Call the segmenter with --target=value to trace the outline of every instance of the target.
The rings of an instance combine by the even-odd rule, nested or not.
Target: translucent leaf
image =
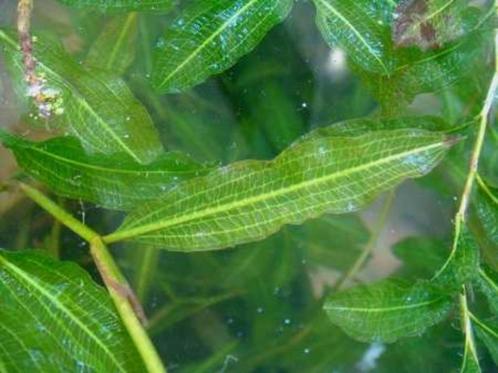
[[[355,137],[310,136],[308,141],[300,141],[283,152],[273,161],[242,161],[215,170],[206,176],[184,182],[158,200],[144,205],[130,214],[118,231],[107,238],[112,241],[129,238],[145,243],[183,251],[218,249],[263,238],[275,232],[284,224],[299,224],[306,220],[327,213],[345,213],[355,211],[365,206],[380,193],[395,186],[405,179],[423,176],[432,170],[444,156],[454,139],[442,134],[421,130],[408,129],[392,131],[379,131]]]
[[[155,159],[162,151],[162,146],[151,119],[144,107],[137,101],[123,80],[108,73],[98,70],[86,69],[74,61],[55,41],[42,37],[38,37],[35,47],[35,54],[37,61],[37,73],[44,76],[47,81],[45,86],[56,91],[64,113],[55,119],[81,140],[86,149],[90,151],[110,154],[115,153],[126,153],[131,158],[140,163],[146,163]],[[16,73],[14,78],[23,83],[22,73],[23,67],[16,38],[0,30],[0,43],[3,47],[4,52]],[[22,87],[23,91],[19,92],[24,98],[27,87]]]
[[[385,75],[389,75],[393,66],[388,57],[391,44],[390,28],[387,19],[378,19],[373,16],[382,13],[390,13],[393,9],[392,3],[388,1],[372,4],[372,0],[314,0],[317,10],[317,24],[325,40],[331,47],[344,49],[348,54],[349,58],[366,70]]]
[[[100,34],[93,43],[87,55],[85,62],[86,65],[106,70],[111,71],[116,75],[122,75],[131,64],[135,58],[138,17],[136,12],[128,13],[130,14],[117,16],[106,23]]]
[[[447,245],[443,242],[429,238],[419,237],[410,237],[398,243],[393,247],[393,251],[396,256],[403,261],[403,265],[397,274],[413,279],[424,278],[430,278],[440,267],[444,262],[447,254],[445,250]]]
[[[78,8],[88,8],[97,9],[101,11],[121,11],[125,12],[134,10],[145,11],[163,12],[171,9],[173,5],[173,0],[104,0],[106,1],[98,0],[58,0],[63,4]]]
[[[329,296],[324,305],[324,309],[332,322],[340,327],[350,336],[361,341],[378,341],[393,342],[402,337],[418,335],[422,333],[429,327],[441,321],[448,313],[452,305],[452,298],[432,287],[430,283],[424,282],[413,285],[392,280],[368,286],[361,286]]]
[[[88,155],[81,146],[77,139],[70,137],[55,138],[42,142],[32,142],[0,131],[0,140],[13,151],[19,166],[24,169],[27,173],[50,187],[52,191],[62,196],[89,201],[111,209],[130,209],[156,197],[165,191],[173,187],[181,180],[205,173],[207,169],[196,163],[187,157],[177,153],[170,153],[164,154],[148,165],[143,165],[133,161],[124,154],[114,154],[110,156],[94,155]]]
[[[216,0],[212,1],[194,2],[187,6],[159,40],[156,45],[155,62],[152,77],[152,82],[155,88],[162,92],[173,92],[185,89],[202,82],[211,75],[217,74],[227,69],[236,63],[238,59],[255,48],[270,29],[285,18],[291,9],[294,0],[243,0],[234,2],[233,0]]]
[[[97,286],[83,270],[74,264],[58,262],[35,252],[14,252],[0,251],[0,296],[2,300],[0,308],[0,365],[10,372],[47,372],[78,371],[119,372],[144,371],[141,360],[120,321],[109,297],[103,289]]]

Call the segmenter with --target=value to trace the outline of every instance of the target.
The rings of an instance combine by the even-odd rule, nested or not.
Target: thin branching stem
[[[141,306],[128,283],[113,259],[107,247],[102,241],[100,235],[82,223],[62,208],[39,191],[25,184],[20,184],[20,188],[25,194],[62,224],[90,243],[90,252],[93,258],[106,287],[123,322],[127,330],[144,362],[148,372],[153,373],[162,373],[166,371],[140,320],[144,318],[143,312]]]

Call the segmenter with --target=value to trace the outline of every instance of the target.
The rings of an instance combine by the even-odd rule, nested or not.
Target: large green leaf
[[[96,285],[82,269],[73,264],[58,262],[36,252],[9,252],[0,250],[0,367],[9,372],[65,372],[74,371],[123,372],[144,371],[141,360],[120,321],[109,297],[104,290]]]
[[[452,305],[452,298],[436,289],[428,282],[423,282],[413,285],[391,280],[368,286],[361,286],[336,294],[331,295],[324,304],[324,308],[332,322],[340,327],[350,336],[361,341],[378,341],[393,342],[402,337],[419,335],[429,327],[439,322],[446,317]]]
[[[370,71],[384,75],[389,75],[393,67],[389,57],[391,46],[389,18],[380,19],[375,16],[382,14],[387,15],[393,11],[393,3],[389,1],[373,3],[369,0],[314,0],[317,10],[317,24],[326,42],[332,47],[341,47],[347,52],[349,57],[363,68]]]
[[[156,44],[155,63],[152,78],[152,82],[155,88],[162,92],[173,92],[185,89],[202,82],[211,75],[218,74],[235,64],[239,58],[248,53],[256,46],[273,26],[283,20],[291,10],[293,0],[243,0],[239,1],[227,0],[214,0],[210,1],[193,2],[184,9],[181,14],[166,31]]]
[[[78,140],[72,137],[64,137],[51,139],[43,142],[32,142],[0,130],[0,140],[13,151],[19,165],[30,175],[46,184],[56,193],[66,197],[80,199],[98,204],[104,207],[114,209],[130,209],[156,197],[165,191],[175,186],[180,180],[195,176],[206,172],[207,168],[201,166],[189,158],[178,153],[170,153],[164,154],[148,165],[142,165],[130,159],[124,154],[115,154],[104,157],[100,155],[90,155],[85,152]]]
[[[150,117],[145,109],[135,98],[123,80],[108,73],[100,70],[85,69],[68,55],[57,42],[40,36],[35,46],[35,53],[37,60],[37,72],[44,75],[47,81],[46,86],[55,90],[62,101],[64,113],[56,119],[69,129],[71,133],[78,137],[89,151],[111,154],[116,153],[125,153],[137,162],[144,163],[154,160],[162,151],[162,146]],[[0,30],[0,43],[15,73],[15,77],[18,82],[24,82],[22,76],[23,66],[16,39],[9,34]],[[20,94],[24,97],[26,87],[23,86]]]
[[[117,16],[106,23],[100,34],[94,42],[88,52],[85,62],[86,65],[110,71],[117,75],[123,74],[133,61],[135,57],[138,26],[138,17],[136,12],[130,12],[129,14]]]
[[[217,249],[263,238],[275,232],[284,224],[297,224],[327,212],[334,213],[346,213],[358,210],[374,199],[379,193],[395,186],[405,179],[423,176],[432,170],[444,156],[454,139],[443,134],[413,129],[391,131],[378,131],[355,137],[310,136],[307,140],[298,142],[283,152],[274,161],[242,161],[215,170],[206,176],[193,179],[181,184],[158,200],[144,205],[130,214],[118,231],[108,237],[109,242],[130,238],[141,242],[176,250],[187,251]]]
[[[106,1],[98,0],[59,0],[59,2],[77,8],[91,8],[103,11],[125,11],[123,12],[134,10],[160,12],[170,10],[173,5],[173,0],[104,0]]]

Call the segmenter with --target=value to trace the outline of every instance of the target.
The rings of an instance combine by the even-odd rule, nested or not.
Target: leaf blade
[[[63,369],[73,370],[78,368],[124,372],[135,369],[142,369],[140,360],[113,307],[109,297],[103,290],[95,285],[87,274],[75,265],[67,263],[60,263],[34,252],[11,253],[1,250],[0,255],[0,291],[3,301],[0,311],[2,318],[0,332],[0,343],[4,348],[0,349],[0,354],[8,368],[20,365],[21,371],[53,371],[54,366]],[[23,347],[16,355],[11,344]]]
[[[299,141],[272,161],[250,161],[240,162],[215,170],[206,176],[182,183],[163,198],[131,213],[117,232],[108,236],[109,242],[126,238],[132,238],[141,242],[185,250],[216,249],[263,238],[275,232],[284,224],[298,224],[305,220],[326,213],[343,213],[355,211],[369,202],[380,192],[394,186],[405,178],[422,176],[431,170],[442,158],[451,142],[445,135],[413,130],[380,131],[356,137],[329,137],[311,136],[309,141]]]
[[[428,282],[422,282],[415,285],[409,285],[403,282],[390,280],[369,286],[360,286],[344,292],[331,295],[324,305],[324,309],[332,322],[342,328],[347,334],[356,339],[364,342],[369,341],[378,341],[393,342],[402,337],[420,334],[428,328],[442,320],[452,307],[451,297],[434,289]]]
[[[289,0],[270,1],[266,0],[245,0],[241,3],[221,0],[208,3],[199,3],[185,9],[182,16],[176,20],[159,41],[156,50],[152,81],[154,87],[161,92],[174,92],[188,88],[203,81],[211,75],[218,74],[233,65],[238,59],[252,50],[272,27],[283,20],[290,11],[293,2]]]
[[[19,165],[31,176],[47,185],[56,193],[65,197],[89,201],[109,209],[128,210],[146,201],[150,201],[168,189],[174,187],[179,181],[205,173],[209,169],[196,163],[189,158],[178,153],[166,153],[153,162],[146,166],[128,159],[125,154],[116,154],[105,157],[88,155],[75,138],[69,137],[55,138],[42,142],[32,142],[0,130],[0,141],[13,152]]]

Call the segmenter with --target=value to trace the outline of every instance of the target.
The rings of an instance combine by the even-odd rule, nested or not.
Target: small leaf
[[[442,134],[420,130],[409,129],[392,131],[379,131],[356,137],[332,137],[310,136],[309,141],[299,141],[271,161],[244,161],[220,168],[205,176],[182,183],[158,200],[144,205],[130,214],[118,231],[108,237],[109,242],[129,238],[153,245],[183,251],[219,249],[263,238],[275,232],[284,224],[299,224],[306,220],[327,213],[346,213],[358,210],[368,204],[381,192],[394,187],[407,178],[420,177],[431,171],[444,156],[454,139]]]
[[[119,11],[126,12],[134,10],[143,11],[165,12],[171,9],[173,5],[173,0],[104,0],[106,1],[98,0],[58,0],[63,4],[77,8],[90,8],[102,11]]]
[[[102,31],[92,45],[87,55],[85,62],[86,65],[108,71],[112,71],[115,75],[122,75],[131,64],[135,58],[138,17],[136,12],[128,13],[130,14],[117,16],[109,21],[104,27]]]
[[[37,73],[45,76],[47,87],[57,92],[64,113],[55,119],[81,140],[85,148],[90,151],[109,154],[116,153],[126,153],[131,158],[140,163],[146,163],[155,159],[162,151],[162,146],[151,119],[145,108],[135,98],[123,80],[108,73],[98,70],[85,69],[73,60],[55,41],[42,37],[38,37],[35,47],[35,54],[37,61]],[[16,38],[0,30],[0,45],[4,45],[4,51],[16,73],[15,75],[19,82],[24,82],[23,75],[23,67]],[[23,86],[20,95],[24,98],[27,87]]]
[[[388,56],[391,43],[389,25],[384,20],[377,19],[372,15],[376,14],[375,10],[385,13],[392,11],[392,5],[389,1],[379,2],[379,9],[369,0],[314,0],[317,10],[317,24],[326,42],[332,47],[343,48],[352,60],[366,70],[385,75],[389,75],[392,69],[392,64],[389,60]]]
[[[238,59],[254,49],[272,27],[286,18],[292,8],[293,0],[244,0],[240,1],[226,0],[208,1],[195,2],[185,8],[180,17],[176,19],[159,40],[156,46],[154,67],[152,77],[153,87],[162,92],[174,92],[186,89],[202,82],[211,75],[217,74],[227,69],[236,63]]]
[[[490,270],[480,268],[479,271],[479,275],[477,278],[477,282],[479,287],[486,297],[493,311],[498,315],[498,275]]]
[[[347,334],[356,339],[364,342],[373,341],[393,342],[402,337],[412,336],[421,334],[429,327],[436,324],[445,318],[452,306],[452,298],[436,289],[428,282],[421,282],[413,285],[397,281],[392,280],[368,286],[361,286],[336,294],[329,296],[325,303],[324,308],[331,321],[342,328]]]
[[[433,278],[432,283],[435,285],[447,290],[459,291],[463,284],[474,279],[477,275],[479,267],[479,249],[473,237],[464,223],[458,237],[455,237],[456,246],[453,247],[446,261]]]
[[[74,264],[58,262],[35,252],[9,252],[0,250],[0,296],[2,300],[0,308],[0,360],[8,371],[30,372],[75,371],[118,372],[144,371],[141,361],[127,333],[122,326],[109,297],[103,289],[97,286],[83,270]]]
[[[498,322],[494,321],[490,321],[484,322],[478,319],[473,318],[473,324],[475,327],[476,333],[480,340],[484,343],[488,350],[494,362],[498,365]]]
[[[124,154],[115,154],[104,157],[100,155],[88,155],[81,146],[77,139],[70,137],[55,138],[47,141],[36,143],[0,131],[0,141],[13,151],[19,165],[30,175],[49,186],[53,191],[61,196],[89,201],[111,209],[130,209],[154,198],[176,185],[178,181],[204,173],[208,170],[188,158],[178,153],[172,153],[164,154],[152,163],[144,165],[135,162]]]

